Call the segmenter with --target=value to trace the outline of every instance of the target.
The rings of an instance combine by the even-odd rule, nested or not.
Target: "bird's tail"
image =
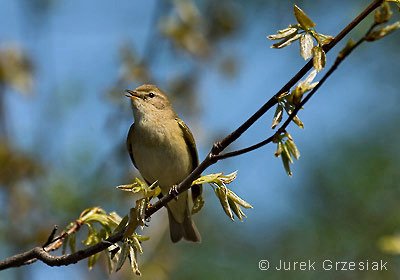
[[[183,238],[188,241],[195,242],[201,242],[201,238],[199,233],[192,219],[189,211],[189,207],[186,207],[186,211],[184,219],[182,223],[179,223],[174,217],[171,211],[167,205],[168,212],[170,231],[170,236],[173,243],[175,243],[179,241]]]

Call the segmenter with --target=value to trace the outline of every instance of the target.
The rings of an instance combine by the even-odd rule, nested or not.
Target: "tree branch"
[[[283,93],[288,91],[312,68],[313,64],[312,59],[309,62],[305,64],[301,70],[268,101],[255,113],[237,129],[229,135],[219,142],[217,142],[212,151],[213,154],[218,154],[234,141],[240,137],[251,125],[261,117],[273,106],[277,103],[277,98]],[[383,0],[375,0],[358,16],[348,25],[328,44],[323,46],[325,53],[327,53],[340,41],[356,26],[369,14],[378,7],[382,4]]]
[[[202,172],[219,160],[238,155],[254,150],[272,141],[274,135],[259,143],[247,148],[229,153],[221,154],[230,144],[236,140],[250,127],[273,106],[277,103],[277,97],[283,93],[290,90],[312,67],[312,61],[309,61],[300,71],[255,113],[232,133],[220,141],[214,144],[210,152],[200,165],[193,170],[177,187],[177,193],[179,194],[189,189],[193,181],[200,176]],[[98,243],[83,250],[78,251],[75,253],[58,256],[53,256],[46,251],[46,248],[58,248],[61,244],[57,246],[51,243],[44,249],[40,247],[36,247],[28,251],[0,261],[0,270],[23,265],[33,262],[35,260],[40,260],[50,266],[59,266],[72,264],[102,251],[106,249],[113,244],[123,239],[124,229],[104,241]],[[348,25],[328,44],[323,47],[326,53],[331,49],[369,14],[381,4],[384,0],[375,0],[356,18]],[[327,72],[320,82],[295,109],[284,124],[276,132],[283,132],[287,126],[299,110],[310,98],[336,68],[344,58],[343,58]],[[146,219],[159,210],[176,196],[172,194],[167,194],[146,210]],[[57,242],[62,242],[62,240],[57,240]]]
[[[246,148],[245,148],[230,152],[218,154],[219,155],[214,155],[213,158],[217,160],[220,160],[236,156],[255,150],[273,141],[274,138],[277,133],[274,133],[273,135],[266,139],[258,143],[253,145]]]
[[[98,243],[83,250],[80,250],[72,254],[67,254],[60,256],[54,256],[45,251],[42,247],[36,247],[26,252],[19,254],[17,254],[0,262],[0,270],[6,269],[12,267],[16,267],[24,265],[31,260],[35,259],[40,260],[50,266],[59,266],[72,264],[102,251],[106,249],[113,244],[117,242],[122,240],[124,230],[123,230],[105,240]]]
[[[234,151],[226,153],[219,154],[213,156],[214,159],[219,160],[228,158],[240,155],[257,149],[273,141],[276,136],[284,133],[287,127],[297,114],[300,109],[302,108],[329,77],[337,68],[350,53],[362,43],[366,40],[366,38],[377,24],[375,22],[369,29],[363,37],[357,41],[349,51],[342,56],[338,56],[333,64],[323,77],[313,89],[302,101],[299,105],[297,105],[288,118],[283,124],[273,135],[266,139],[258,143],[248,147]]]

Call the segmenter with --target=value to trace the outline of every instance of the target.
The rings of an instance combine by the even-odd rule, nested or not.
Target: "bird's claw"
[[[177,201],[178,197],[177,185],[174,185],[174,187],[173,185],[169,191],[169,195],[172,195],[175,201],[176,199]]]

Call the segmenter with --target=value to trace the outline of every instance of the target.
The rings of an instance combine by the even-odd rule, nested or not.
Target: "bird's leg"
[[[177,195],[178,197],[177,185],[173,185],[170,189],[169,191],[169,195],[172,195],[175,201],[176,200],[178,199]]]

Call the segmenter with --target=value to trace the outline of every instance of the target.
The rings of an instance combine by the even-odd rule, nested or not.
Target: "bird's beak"
[[[129,93],[127,94],[125,94],[125,96],[130,98],[133,99],[139,99],[140,97],[137,92],[129,90],[125,90],[125,92]]]

